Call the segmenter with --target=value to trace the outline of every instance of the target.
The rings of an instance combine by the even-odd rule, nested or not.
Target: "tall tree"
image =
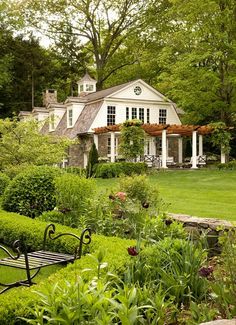
[[[6,120],[0,119],[0,169],[6,167],[24,164],[40,165],[60,163],[66,155],[66,150],[72,141],[61,137],[56,137],[49,135],[43,135],[39,133],[39,123],[35,121],[17,122],[16,120],[4,119]]]
[[[109,63],[116,52],[121,49],[126,38],[133,33],[137,32],[138,27],[142,24],[141,18],[147,6],[146,0],[85,0],[75,1],[69,0],[65,1],[45,0],[38,1],[30,0],[22,1],[22,6],[26,19],[30,25],[40,29],[46,29],[51,37],[60,42],[64,34],[72,35],[77,37],[78,41],[82,41],[87,51],[91,53],[95,64],[98,83],[97,84],[98,89],[102,88],[104,83],[110,76],[121,68],[132,63],[124,57],[122,62],[111,66]]]
[[[236,80],[235,76],[236,70],[236,4],[234,0],[190,0],[186,1],[178,0],[169,0],[169,10],[163,15],[167,23],[161,34],[155,35],[156,39],[159,38],[163,40],[163,47],[157,58],[157,60],[164,70],[157,82],[158,87],[167,94],[181,106],[187,113],[185,118],[188,122],[203,123],[220,120],[228,125],[234,124],[235,120],[236,106]],[[154,27],[156,24],[156,15],[153,21]]]

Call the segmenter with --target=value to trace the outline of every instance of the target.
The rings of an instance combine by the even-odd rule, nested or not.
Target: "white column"
[[[224,164],[226,163],[226,157],[224,149],[224,146],[221,146],[221,163]]]
[[[183,138],[181,137],[179,138],[178,139],[178,163],[182,163],[183,161]]]
[[[113,132],[111,132],[111,162],[115,162],[115,133]]]
[[[84,154],[84,168],[86,168],[88,163],[88,156],[86,152]]]
[[[199,148],[198,155],[201,156],[203,155],[203,135],[199,135]]]
[[[164,130],[162,130],[162,168],[168,168],[166,164],[167,156],[167,132],[164,128]]]
[[[198,168],[197,165],[197,131],[193,131],[192,136],[192,167],[190,167],[194,169]]]
[[[98,151],[98,134],[94,134],[93,137],[94,143]]]

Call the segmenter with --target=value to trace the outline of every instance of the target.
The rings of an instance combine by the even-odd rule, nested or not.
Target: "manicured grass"
[[[232,221],[236,221],[236,171],[224,171],[203,169],[201,170],[170,170],[158,172],[148,177],[151,183],[159,187],[160,195],[167,206],[167,212],[187,214],[202,217],[207,217],[224,219]],[[97,184],[103,188],[110,188],[116,184],[118,180],[116,179],[98,179]]]

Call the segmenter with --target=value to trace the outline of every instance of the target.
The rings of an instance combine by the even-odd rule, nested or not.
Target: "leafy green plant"
[[[2,195],[3,194],[5,189],[9,183],[10,182],[10,178],[4,173],[0,173],[0,195]]]
[[[207,279],[200,276],[199,271],[201,267],[206,261],[207,256],[206,252],[189,241],[181,239],[174,239],[170,237],[167,237],[156,244],[146,248],[142,251],[140,257],[145,267],[145,281],[157,283],[161,282],[164,290],[168,290],[169,295],[175,297],[175,302],[179,305],[182,303],[188,303],[192,300],[201,301],[206,295],[208,288],[208,283]]]
[[[96,147],[95,143],[93,143],[89,152],[88,163],[86,169],[86,175],[87,177],[91,177],[95,172],[95,167],[98,163],[99,162],[98,157],[99,159],[98,151]]]
[[[215,272],[215,281],[210,285],[213,291],[212,296],[216,303],[217,307],[221,313],[222,316],[229,318],[236,316],[236,276],[235,272],[236,266],[236,235],[234,229],[223,233],[219,239],[222,246],[222,250],[220,258],[221,266],[219,267],[218,272]]]
[[[139,120],[132,120],[130,121],[125,121],[122,126],[121,129],[119,152],[126,158],[136,158],[139,156],[144,154],[144,144],[145,132],[140,125],[144,124]]]
[[[60,170],[56,168],[50,167],[31,167],[19,174],[11,181],[4,194],[2,202],[2,206],[5,210],[22,214],[33,218],[40,215],[44,211],[52,210],[55,206],[55,189],[54,180],[55,176],[59,174]]]
[[[128,176],[135,174],[142,174],[146,173],[147,169],[147,165],[144,163],[121,162],[115,162],[117,163],[99,163],[96,167],[96,177],[106,178],[110,178],[119,177],[123,175],[130,175]]]
[[[65,215],[64,220],[66,225],[74,226],[78,226],[80,218],[85,215],[90,203],[90,199],[93,199],[95,192],[95,183],[93,179],[86,179],[85,177],[81,177],[77,175],[65,174],[55,179],[55,193],[56,203],[57,209]]]
[[[148,181],[147,177],[144,175],[134,175],[136,176],[124,177],[119,181],[119,190],[122,191],[126,193],[129,199],[138,201],[144,208],[147,208],[152,205],[157,206],[159,202],[158,194],[158,190],[157,187],[152,186]]]

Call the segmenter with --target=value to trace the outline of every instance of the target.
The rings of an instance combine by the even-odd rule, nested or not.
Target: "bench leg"
[[[4,284],[5,283],[0,283],[0,286],[6,287],[0,291],[0,295],[1,294],[14,287],[24,286],[28,286],[28,287],[32,285],[33,284],[32,280],[39,272],[41,268],[38,268],[33,275],[30,275],[30,272],[29,275],[29,279],[27,275],[27,279],[23,280],[20,280],[12,283],[8,283]]]

